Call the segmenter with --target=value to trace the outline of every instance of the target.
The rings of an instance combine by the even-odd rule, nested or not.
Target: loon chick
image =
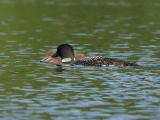
[[[71,45],[67,44],[62,44],[57,47],[57,51],[56,52],[50,51],[47,53],[46,57],[42,60],[40,61],[43,62],[57,64],[64,63],[68,63],[73,65],[77,65],[94,66],[110,66],[110,65],[122,67],[120,66],[140,66],[134,62],[125,61],[113,58],[109,58],[101,56],[87,57],[85,57],[81,54],[75,54],[74,51],[73,47]]]

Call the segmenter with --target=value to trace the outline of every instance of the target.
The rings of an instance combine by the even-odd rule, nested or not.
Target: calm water
[[[0,119],[7,120],[74,120],[160,120],[160,13],[160,0],[149,0],[89,0],[29,0],[0,0],[0,62],[1,66],[0,73]],[[43,58],[45,51],[56,48],[57,45],[62,43],[69,43],[73,45],[77,51],[85,54],[89,56],[100,55],[134,61],[141,65],[141,67],[131,67],[121,68],[113,67],[109,68],[81,67],[65,68],[61,70],[57,69],[54,65],[39,64],[39,60]]]

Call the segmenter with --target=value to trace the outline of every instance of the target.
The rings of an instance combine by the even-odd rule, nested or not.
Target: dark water
[[[160,0],[149,0],[79,0],[0,0],[0,62],[1,66],[0,73],[0,119],[7,120],[57,120],[107,120],[160,120],[160,13]],[[64,68],[62,71],[51,65],[42,64],[38,62],[44,55],[45,51],[56,48],[57,44],[68,43],[74,45],[76,51],[83,53],[89,56],[101,55],[128,60],[137,61],[142,67],[132,67],[120,68],[112,67],[108,68],[82,67]]]

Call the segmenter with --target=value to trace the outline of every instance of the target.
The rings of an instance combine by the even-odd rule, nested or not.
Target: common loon
[[[52,51],[48,51],[46,54],[45,58],[40,61],[42,62],[56,64],[56,65],[61,64],[79,65],[90,66],[100,66],[98,67],[105,66],[120,66],[118,67],[127,66],[140,66],[134,62],[131,62],[118,59],[114,58],[110,58],[102,56],[86,57],[84,55],[80,54],[75,54],[74,51],[73,47],[71,45],[67,44],[62,44],[57,47],[57,51],[56,52]]]

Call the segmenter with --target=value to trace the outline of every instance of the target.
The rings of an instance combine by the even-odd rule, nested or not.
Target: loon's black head
[[[62,44],[58,46],[57,49],[56,53],[51,56],[54,57],[61,57],[63,59],[70,58],[73,62],[74,58],[74,51],[72,46],[68,44]]]

